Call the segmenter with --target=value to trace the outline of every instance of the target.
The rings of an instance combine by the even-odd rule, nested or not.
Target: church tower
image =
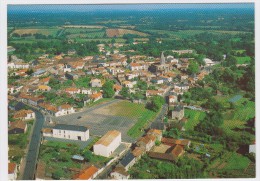
[[[161,65],[164,65],[165,63],[165,58],[163,53],[162,51],[160,62]]]

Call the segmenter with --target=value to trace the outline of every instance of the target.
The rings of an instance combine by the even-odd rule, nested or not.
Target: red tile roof
[[[16,164],[11,162],[12,163],[8,163],[8,174],[13,174],[17,165]]]
[[[98,167],[97,169],[96,167],[92,165],[92,166],[89,167],[78,174],[74,176],[74,179],[79,180],[87,180],[92,178],[94,174],[98,171]]]

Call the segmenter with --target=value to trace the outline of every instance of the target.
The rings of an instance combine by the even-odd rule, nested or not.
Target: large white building
[[[94,149],[94,154],[99,155],[106,157],[109,157],[120,144],[121,142],[121,132],[114,130],[110,131],[108,131],[100,140],[95,143],[93,147]]]
[[[83,126],[70,125],[62,124],[56,124],[52,129],[48,128],[43,129],[43,136],[59,138],[75,140],[86,141],[89,139],[89,129]]]

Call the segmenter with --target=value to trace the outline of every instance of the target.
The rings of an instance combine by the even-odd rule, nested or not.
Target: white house
[[[92,79],[90,83],[91,83],[91,87],[102,87],[102,84],[100,79]]]
[[[134,81],[132,82],[128,81],[124,81],[122,84],[126,87],[130,88],[130,89],[134,87],[134,85],[138,82]]]
[[[19,119],[26,120],[35,119],[35,113],[31,110],[23,110],[25,109],[18,111],[14,114],[14,119]]]
[[[130,176],[127,172],[124,167],[117,166],[110,174],[110,175],[112,179],[121,180],[125,180],[129,179]]]
[[[58,110],[55,114],[56,118],[58,116],[68,115],[69,114],[75,113],[75,111],[73,107],[68,104],[64,104],[60,106],[59,105]]]
[[[31,66],[27,63],[19,62],[13,63],[15,62],[11,62],[7,64],[8,68],[11,69],[27,69]]]
[[[138,70],[142,70],[143,68],[143,66],[137,63],[130,63],[129,67],[131,71]]]
[[[97,92],[95,91],[90,90],[92,89],[81,89],[81,94],[85,94],[89,95]]]
[[[122,159],[119,164],[120,165],[122,165],[125,169],[126,170],[127,170],[134,165],[136,161],[135,157],[132,153],[132,152],[129,151]]]
[[[170,94],[168,101],[169,99],[169,104],[173,104],[173,103],[177,102],[177,96],[171,95]]]
[[[71,72],[72,71],[71,66],[66,64],[64,67],[63,71],[66,72]]]
[[[175,84],[174,87],[174,89],[178,89],[182,91],[187,91],[189,89],[189,85],[187,84]]]
[[[95,143],[93,147],[94,151],[94,154],[99,155],[106,157],[109,157],[120,144],[121,142],[121,132],[114,130],[110,131],[108,131],[100,140]]]
[[[80,93],[80,89],[72,87],[68,87],[70,88],[66,88],[65,91],[66,92],[73,95],[74,94],[79,94]]]
[[[155,95],[163,96],[164,92],[163,91],[155,90],[146,90],[146,97],[156,96]]]
[[[56,138],[60,138],[74,140],[87,141],[89,138],[89,129],[83,126],[70,125],[62,124],[56,124],[52,129],[52,134],[50,133],[50,129],[43,129],[43,136],[50,136]]]
[[[212,60],[208,58],[204,58],[205,65],[207,66],[211,66],[216,64],[216,63],[212,61]]]

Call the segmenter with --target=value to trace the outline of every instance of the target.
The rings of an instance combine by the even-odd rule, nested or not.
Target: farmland
[[[240,175],[240,177],[245,178],[243,177],[248,177],[245,172],[246,168],[251,164],[251,161],[246,157],[237,153],[233,152],[227,152],[219,158],[213,161],[213,162],[209,167],[211,174],[212,174],[219,177],[227,177],[226,173],[231,175],[228,177],[232,177],[235,175]]]
[[[185,125],[185,130],[192,130],[194,129],[194,125],[195,127],[199,122],[201,119],[202,121],[206,114],[204,113],[206,112],[192,110],[188,109],[185,109],[185,117],[189,119],[188,120],[186,124]]]
[[[21,36],[27,34],[29,34],[33,35],[37,33],[40,34],[45,35],[49,35],[56,36],[56,35],[59,30],[59,28],[46,28],[42,29],[38,28],[37,29],[35,28],[29,29],[31,28],[26,29],[28,28],[24,29],[26,28],[22,29],[15,29],[11,34],[11,35],[16,34],[20,35]]]
[[[125,34],[134,34],[140,36],[148,36],[148,34],[147,33],[143,33],[138,31],[125,29],[106,29],[106,33],[108,37],[120,37],[124,35]]]

